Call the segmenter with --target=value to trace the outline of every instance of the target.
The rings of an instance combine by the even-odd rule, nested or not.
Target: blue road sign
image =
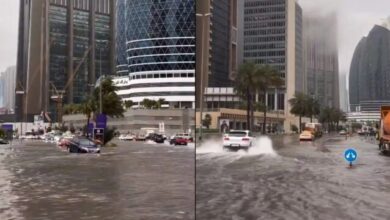
[[[349,162],[352,162],[356,160],[357,158],[357,152],[353,149],[347,149],[344,154],[345,159]]]
[[[107,122],[107,116],[104,114],[98,114],[96,118],[96,128],[106,128]]]

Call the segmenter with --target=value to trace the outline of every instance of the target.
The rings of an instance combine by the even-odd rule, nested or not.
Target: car
[[[119,140],[130,141],[134,140],[134,136],[130,134],[126,134],[128,135],[121,135],[119,136]]]
[[[170,143],[172,145],[187,145],[188,143],[188,141],[186,137],[180,136],[173,136],[175,137],[171,138]]]
[[[136,134],[135,140],[138,141],[145,141],[146,140],[146,136],[142,134],[138,134],[137,136]]]
[[[304,130],[299,136],[299,140],[302,141],[313,141],[315,137],[314,134],[310,131]]]
[[[164,143],[164,139],[163,135],[159,134],[154,134],[151,139],[153,141],[157,143]]]
[[[187,143],[193,142],[193,137],[192,137],[187,133],[177,133],[179,134],[175,134],[174,137],[181,137],[185,139],[186,139]]]
[[[69,153],[100,153],[101,149],[101,145],[96,143],[96,142],[86,137],[77,137],[70,139],[67,148]]]
[[[250,131],[248,130],[230,130],[228,133],[224,134],[223,139],[223,148],[233,150],[237,150],[242,149],[247,150],[252,146],[253,142],[253,137]]]
[[[10,143],[6,140],[0,138],[0,145],[5,145]]]
[[[345,130],[341,130],[339,133],[339,135],[347,135],[347,132]]]

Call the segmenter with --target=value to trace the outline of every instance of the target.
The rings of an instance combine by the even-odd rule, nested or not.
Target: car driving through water
[[[237,150],[241,149],[248,150],[252,145],[253,139],[254,139],[250,131],[248,130],[232,130],[223,135],[223,148],[226,149],[233,150]]]
[[[68,141],[67,148],[68,148],[68,152],[73,153],[100,153],[101,145],[98,144],[92,140],[85,137],[74,137]]]

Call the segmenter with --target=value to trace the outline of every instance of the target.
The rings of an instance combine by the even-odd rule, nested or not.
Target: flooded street
[[[196,215],[199,220],[212,219],[325,219],[389,219],[390,213],[388,206],[390,202],[390,158],[379,154],[378,147],[374,142],[357,136],[347,140],[343,137],[336,135],[334,137],[326,136],[314,142],[299,143],[296,136],[278,137],[273,137],[273,144],[268,138],[260,138],[255,145],[255,149],[248,152],[224,152],[219,141],[207,141],[197,150],[196,197]],[[357,149],[358,157],[354,166],[350,169],[344,158],[344,151],[348,148]]]
[[[142,219],[194,219],[194,147],[177,147],[165,145],[134,142],[117,142],[119,147],[103,148],[101,155],[87,154],[71,154],[61,151],[56,145],[39,142],[33,142],[21,144],[14,142],[12,146],[0,145],[0,219],[53,220],[64,219],[113,219],[117,220]]]

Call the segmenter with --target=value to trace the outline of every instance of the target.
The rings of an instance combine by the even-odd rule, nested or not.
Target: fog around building
[[[388,20],[390,13],[390,0],[308,0],[298,0],[299,3],[303,9],[304,14],[317,15],[319,16],[334,12],[337,13],[338,23],[338,34],[339,62],[339,70],[340,74],[349,72],[350,65],[355,48],[358,43],[363,36],[367,36],[369,32],[375,24],[382,25],[388,25],[390,28],[390,20]]]
[[[16,65],[17,47],[18,28],[19,12],[19,0],[0,0],[0,28],[1,32],[0,39],[0,72],[6,70],[7,67]]]

